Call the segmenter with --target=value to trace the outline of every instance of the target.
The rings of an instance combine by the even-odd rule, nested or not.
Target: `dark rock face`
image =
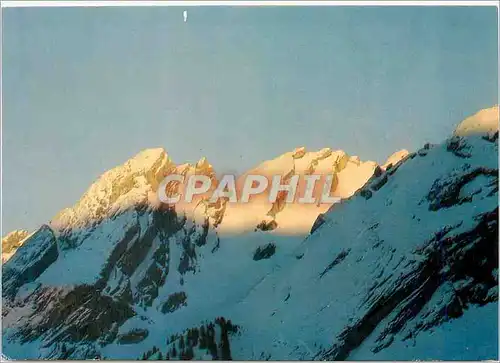
[[[177,292],[170,295],[169,296],[166,302],[162,305],[161,309],[162,313],[171,313],[177,310],[183,306],[187,306],[187,297],[186,293],[181,291],[182,292]]]
[[[447,150],[453,153],[455,156],[466,159],[471,157],[472,155],[470,151],[470,147],[467,143],[463,138],[456,136],[454,136],[447,141]]]
[[[484,136],[483,135],[483,139],[489,142],[493,143],[497,143],[498,141],[499,131],[497,131],[488,134]]]
[[[146,306],[152,306],[153,301],[158,296],[159,288],[164,285],[169,271],[169,261],[167,257],[170,253],[170,248],[166,241],[162,240],[152,254],[152,260],[143,277],[138,283],[137,288],[139,297],[135,300],[142,303]]]
[[[368,188],[363,188],[360,192],[360,196],[361,196],[367,200],[369,199],[373,196],[373,192]]]
[[[348,255],[350,251],[350,249],[348,249],[340,252],[335,258],[325,269],[320,275],[320,279],[321,278],[329,271],[337,265],[341,263]]]
[[[35,233],[19,248],[17,253],[3,266],[2,277],[2,283],[3,289],[2,294],[4,298],[11,299],[15,296],[19,287],[25,284],[35,281],[58,257],[57,241],[51,229],[47,226],[43,226]]]
[[[319,214],[314,223],[311,229],[310,234],[313,234],[325,221],[324,215],[323,214]]]
[[[134,329],[118,336],[117,339],[118,344],[136,344],[146,339],[150,332],[146,329]]]
[[[487,188],[489,193],[497,191],[498,185],[498,169],[490,169],[481,167],[471,170],[467,164],[463,168],[467,171],[462,170],[450,175],[445,176],[441,179],[436,180],[433,185],[427,196],[427,200],[429,201],[429,210],[436,211],[443,208],[447,208],[464,203],[470,202],[473,200],[474,194],[478,194],[482,192],[482,188],[472,193],[466,193],[466,195],[462,195],[461,190],[468,184],[472,182],[477,178],[482,176],[488,178],[487,182],[481,184],[483,188]]]
[[[151,212],[145,210],[137,210],[137,223],[130,223],[119,241],[103,241],[103,243],[113,242],[114,246],[94,283],[71,286],[50,287],[39,284],[20,297],[15,296],[20,287],[35,281],[42,273],[58,259],[58,240],[48,226],[44,226],[27,241],[3,268],[4,317],[24,306],[31,306],[31,312],[24,316],[20,328],[10,337],[22,343],[42,338],[44,346],[54,347],[48,356],[54,358],[95,358],[99,353],[99,347],[105,346],[115,341],[119,344],[128,344],[137,343],[147,338],[147,331],[134,331],[118,336],[118,327],[136,314],[134,305],[148,307],[157,298],[159,289],[166,282],[170,263],[170,238],[184,227],[185,220],[178,219],[174,210]],[[186,234],[185,240],[190,242],[194,246],[203,245],[208,232],[209,224],[204,224],[201,233],[196,229],[190,229]],[[68,249],[67,240],[73,240],[72,249],[85,245],[85,238],[93,234],[90,232],[81,234],[79,239],[66,232],[62,244]],[[186,297],[183,292],[172,297],[184,297],[184,299],[173,299],[164,306],[178,302],[177,308],[186,304]],[[139,222],[140,218],[149,220],[144,230]],[[130,282],[134,279],[134,289]]]
[[[120,325],[135,314],[133,310],[129,305],[117,302],[107,296],[102,296],[93,286],[81,285],[68,292],[57,288],[41,288],[28,298],[27,302],[31,302],[34,309],[29,321],[25,324],[18,334],[22,342],[31,341],[43,336],[48,346],[56,341],[80,342],[85,341],[95,341],[103,334],[109,331],[114,323]],[[45,305],[47,301],[53,302],[50,306]]]
[[[169,258],[169,248],[168,239],[182,228],[182,221],[178,220],[174,211],[168,210],[166,211],[149,213],[141,210],[137,218],[150,218],[146,229],[141,229],[139,221],[131,226],[125,233],[125,237],[116,244],[100,275],[101,277],[95,286],[115,299],[131,304],[133,302],[146,307],[151,306],[153,301],[158,295],[159,288],[165,283],[169,270],[170,263]],[[132,292],[130,282],[131,276],[138,277],[136,291]],[[109,281],[112,274],[121,276],[117,286]],[[148,266],[138,271],[139,266],[147,259],[151,255]]]
[[[339,336],[340,343],[319,354],[317,358],[329,360],[343,360],[369,336],[380,322],[391,314],[392,318],[387,327],[376,339],[378,345],[372,349],[375,353],[391,344],[396,334],[421,311],[438,289],[451,287],[448,296],[428,314],[436,318],[415,325],[412,335],[420,331],[427,330],[448,320],[460,317],[470,304],[482,305],[499,299],[495,290],[497,282],[492,271],[498,268],[498,209],[477,217],[479,222],[472,230],[447,238],[446,233],[451,232],[453,228],[431,240],[422,248],[415,252],[419,258],[405,262],[412,269],[402,277],[394,288],[384,293],[371,295],[367,301],[367,313],[347,327]]]
[[[379,190],[382,186],[386,184],[388,180],[388,174],[383,174],[375,180],[370,185],[372,190],[375,191]]]
[[[210,224],[208,218],[206,218],[201,226],[193,225],[187,231],[187,232],[182,240],[182,246],[183,250],[178,267],[178,271],[182,276],[188,272],[196,272],[197,250],[201,247],[205,246],[207,242],[207,238]]]
[[[408,155],[399,161],[395,164],[389,164],[385,171],[377,165],[372,176],[366,183],[366,184],[357,191],[354,196],[358,195],[362,197],[366,200],[368,200],[372,198],[375,192],[382,188],[388,182],[389,178],[393,176],[401,166],[405,164],[408,161],[414,158],[416,154],[414,153]],[[423,149],[427,154],[428,147]]]
[[[270,243],[264,246],[259,246],[256,250],[253,257],[254,260],[257,261],[264,259],[268,259],[272,257],[275,253],[276,249],[276,245],[274,243]]]
[[[270,222],[264,221],[260,222],[255,228],[263,231],[271,231],[277,228],[278,225],[276,221],[274,220],[268,221]]]

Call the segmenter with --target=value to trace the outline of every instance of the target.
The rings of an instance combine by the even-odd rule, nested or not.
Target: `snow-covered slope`
[[[261,283],[249,297],[228,316],[248,329],[248,334],[237,339],[232,345],[233,354],[239,357],[258,358],[261,350],[274,359],[381,359],[396,360],[419,359],[484,359],[497,357],[497,340],[498,260],[498,151],[496,137],[491,141],[476,136],[466,139],[451,139],[441,145],[429,146],[409,155],[408,159],[372,180],[353,197],[325,215],[316,230],[293,252],[299,261],[287,265]],[[481,329],[489,334],[478,339],[472,330],[466,335],[470,340],[461,340],[464,324],[454,320],[463,319],[480,319],[472,329]],[[259,351],[252,350],[247,344],[258,340]],[[451,346],[444,343],[449,339],[454,342]],[[252,306],[245,314],[240,310]]]
[[[456,128],[453,135],[460,136],[464,136],[478,134],[484,134],[492,132],[498,131],[499,127],[499,107],[497,104],[496,106],[489,108],[481,110],[475,114],[467,118],[460,123]]]
[[[415,153],[398,152],[382,167],[327,149],[312,154],[301,148],[257,167],[257,172],[303,173],[311,168],[337,171],[338,180],[335,191],[347,199],[314,217],[293,206],[258,205],[246,214],[232,206],[210,206],[202,213],[196,214],[185,205],[173,210],[154,202],[154,190],[162,176],[172,171],[201,172],[215,178],[211,165],[204,158],[195,165],[174,165],[162,149],[147,150],[99,179],[75,206],[66,210],[31,235],[3,267],[2,283],[3,309],[3,353],[14,359],[85,359],[97,357],[113,359],[384,359],[497,359],[498,245],[498,133],[488,135],[454,136],[439,145],[426,145]],[[277,228],[268,231],[252,228],[233,233],[234,213],[240,212],[243,221],[259,222],[273,208]],[[287,227],[300,222],[296,215],[304,214],[310,224],[306,233],[286,233]]]

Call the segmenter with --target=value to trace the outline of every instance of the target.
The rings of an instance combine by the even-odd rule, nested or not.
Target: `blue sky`
[[[329,147],[380,162],[400,148],[416,149],[426,142],[438,142],[447,137],[457,122],[480,109],[498,103],[497,9],[493,7],[275,7],[257,8],[235,7],[189,7],[188,23],[183,22],[183,8],[3,8],[3,233],[16,228],[32,229],[49,220],[62,208],[72,205],[99,175],[146,148],[164,147],[177,163],[195,161],[204,155],[220,171],[242,171],[301,145],[314,150]]]

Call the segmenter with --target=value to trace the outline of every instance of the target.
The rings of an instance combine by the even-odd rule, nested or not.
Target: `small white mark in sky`
[[[187,22],[187,13],[186,9],[183,13],[184,21],[185,22]]]

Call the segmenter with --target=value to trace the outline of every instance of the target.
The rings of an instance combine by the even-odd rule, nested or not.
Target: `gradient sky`
[[[330,147],[379,162],[401,148],[415,150],[426,142],[439,142],[449,135],[456,123],[480,109],[498,103],[497,8],[420,7],[354,7],[268,8],[192,7],[188,9],[188,23],[183,22],[183,8],[150,8],[59,8],[3,9],[3,234],[17,228],[33,229],[50,220],[60,209],[72,205],[99,175],[146,148],[164,147],[176,162],[194,162],[204,155],[220,171],[241,171],[300,146],[315,149]]]

